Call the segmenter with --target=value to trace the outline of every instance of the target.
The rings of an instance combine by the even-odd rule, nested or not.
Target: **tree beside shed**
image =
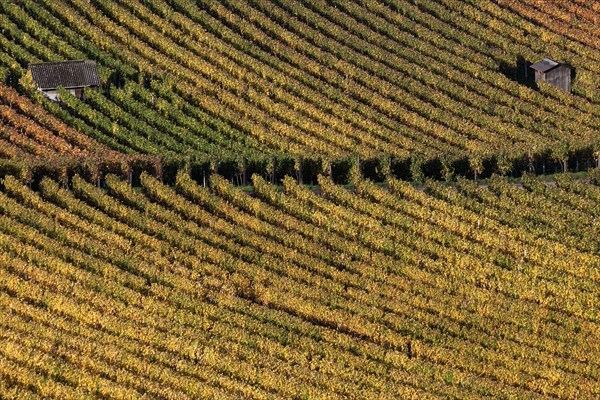
[[[29,64],[29,69],[31,73],[33,80],[37,86],[38,90],[42,92],[45,96],[54,101],[59,101],[57,88],[61,87],[67,90],[72,94],[79,98],[83,98],[84,90],[86,87],[97,88],[100,84],[97,65],[94,61],[88,60],[77,60],[73,61],[49,62]]]
[[[571,68],[567,65],[552,60],[548,58],[544,58],[543,60],[529,66],[535,71],[535,82],[546,82],[566,92],[571,93]]]

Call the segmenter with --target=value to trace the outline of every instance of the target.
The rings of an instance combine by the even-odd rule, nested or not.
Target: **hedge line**
[[[571,171],[581,171],[600,166],[600,153],[595,146],[590,145],[577,149],[546,149],[535,154],[500,154],[484,156],[475,155],[456,158],[440,157],[426,158],[418,154],[403,159],[387,155],[368,159],[360,159],[356,154],[334,160],[319,156],[305,157],[282,154],[252,158],[230,158],[216,159],[208,156],[203,159],[193,159],[186,157],[171,158],[147,156],[131,156],[125,160],[93,159],[68,159],[46,160],[36,159],[14,160],[0,160],[0,177],[7,175],[16,175],[35,188],[43,176],[50,176],[68,187],[75,173],[103,187],[103,177],[109,173],[121,176],[135,186],[139,185],[139,177],[144,170],[168,184],[174,184],[177,172],[184,168],[198,183],[207,184],[209,175],[217,173],[238,185],[248,185],[253,174],[259,174],[272,183],[278,183],[286,174],[305,184],[316,184],[318,174],[330,175],[335,182],[341,184],[351,183],[358,176],[380,183],[388,176],[419,182],[429,179],[452,181],[458,176],[479,179],[496,174],[518,177],[526,173],[537,175]]]

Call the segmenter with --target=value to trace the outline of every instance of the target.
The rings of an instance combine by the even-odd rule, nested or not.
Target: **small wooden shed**
[[[77,60],[75,61],[47,62],[43,63],[33,63],[29,65],[32,77],[38,88],[44,95],[54,101],[59,101],[58,96],[57,87],[63,87],[79,98],[83,97],[84,88],[88,87],[97,88],[100,84],[97,66],[95,62],[90,60]]]
[[[546,82],[566,92],[571,93],[571,69],[568,65],[557,62],[547,58],[546,58],[530,66],[535,72],[535,82]]]

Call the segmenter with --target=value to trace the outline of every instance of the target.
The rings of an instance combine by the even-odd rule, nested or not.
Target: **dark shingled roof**
[[[99,86],[100,84],[97,67],[95,61],[85,60],[79,60],[77,61],[49,62],[43,63],[33,63],[29,65],[32,77],[40,89],[44,90],[49,89],[54,89],[60,86],[65,88],[69,88],[91,86]]]
[[[537,71],[544,73],[549,71],[560,65],[559,63],[547,58],[544,58],[543,60],[531,65],[531,68]]]

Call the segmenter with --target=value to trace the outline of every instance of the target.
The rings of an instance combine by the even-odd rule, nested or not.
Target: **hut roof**
[[[33,63],[29,65],[33,80],[35,81],[39,88],[43,90],[52,89],[59,87],[69,88],[91,86],[99,86],[100,82],[96,62],[89,60],[78,60],[76,61],[46,62],[44,63]]]
[[[531,65],[531,68],[537,71],[544,73],[549,71],[560,65],[561,64],[557,62],[547,58],[544,58],[543,60]]]

